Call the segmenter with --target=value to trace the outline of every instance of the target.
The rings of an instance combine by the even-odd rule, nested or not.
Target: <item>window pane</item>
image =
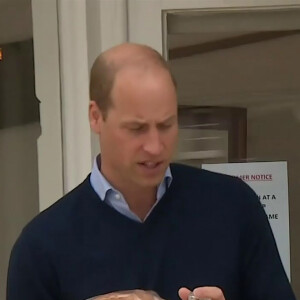
[[[300,168],[300,7],[274,7],[267,8],[204,10],[166,11],[166,22],[165,53],[178,84],[179,106],[180,104],[179,116],[181,131],[180,141],[176,159],[199,167],[204,162],[288,161],[288,166],[291,240],[291,260],[292,282],[296,294],[300,297],[300,243],[298,238],[300,234],[300,203],[298,199],[300,192],[299,176]]]

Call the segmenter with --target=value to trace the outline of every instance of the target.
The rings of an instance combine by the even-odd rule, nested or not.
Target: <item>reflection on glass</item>
[[[247,156],[246,142],[247,134],[247,110],[243,108],[231,107],[207,106],[179,106],[179,122],[180,126],[179,133],[179,146],[175,160],[197,166],[201,166],[201,162],[211,162],[218,163],[245,160]]]
[[[292,281],[296,295],[300,296],[300,261],[298,255],[300,251],[300,226],[299,222],[300,204],[298,200],[300,193],[299,176],[300,170],[300,7],[276,7],[220,9],[165,11],[163,17],[164,23],[164,55],[168,60],[178,84],[179,106],[192,107],[189,113],[190,121],[199,126],[197,130],[190,128],[186,133],[186,126],[180,119],[184,137],[180,141],[178,152],[188,153],[179,155],[178,160],[199,166],[204,162],[238,161],[288,161],[288,167],[291,234],[291,257]],[[215,117],[219,108],[238,109],[245,111],[244,115],[232,123],[233,117],[228,115],[223,119],[232,124],[237,132],[233,139],[227,138],[228,143],[218,144],[212,142],[211,138],[215,137],[226,140],[226,136],[223,131],[230,132],[225,127],[217,133],[213,128],[202,130],[200,126],[207,122],[198,115],[198,120],[194,120],[195,110],[204,109],[208,107],[216,109],[210,114]],[[243,155],[230,155],[232,148],[244,149]],[[203,139],[198,143],[189,139],[206,137],[208,133],[211,139]],[[203,155],[202,149],[214,154],[214,158]],[[216,151],[223,148],[223,153]]]
[[[0,4],[0,17],[7,26],[0,27],[0,44],[2,59],[0,59],[0,164],[0,234],[1,238],[0,257],[0,280],[2,288],[0,290],[0,299],[5,299],[7,269],[11,248],[20,232],[27,222],[37,214],[39,210],[38,181],[38,169],[37,140],[41,133],[39,118],[39,103],[35,96],[34,81],[34,69],[33,48],[30,1],[17,1],[13,3],[6,1]],[[20,19],[19,11],[23,11]]]

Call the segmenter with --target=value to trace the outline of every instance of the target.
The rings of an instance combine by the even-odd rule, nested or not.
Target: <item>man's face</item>
[[[161,68],[157,68],[145,71],[140,71],[135,68],[129,68],[119,71],[116,76],[112,92],[112,98],[113,106],[109,109],[106,119],[101,121],[100,127],[101,159],[101,170],[106,177],[117,187],[121,186],[140,187],[153,187],[158,185],[161,181],[172,157],[177,140],[178,131],[177,116],[177,106],[176,91],[169,74]]]

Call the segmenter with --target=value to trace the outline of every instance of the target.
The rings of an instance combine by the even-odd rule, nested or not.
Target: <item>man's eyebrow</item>
[[[130,119],[126,120],[123,120],[121,123],[122,126],[133,125],[146,125],[147,123],[148,122],[143,120],[137,119]],[[163,120],[158,122],[158,124],[162,124],[166,123],[171,122],[174,120],[176,120],[176,115],[172,115]]]
[[[148,124],[144,121],[138,120],[125,120],[121,122],[121,126],[126,126],[137,125],[142,126],[140,125],[144,125]]]
[[[176,115],[171,115],[173,116],[168,117],[164,120],[160,121],[159,124],[161,124],[171,122],[176,120]]]

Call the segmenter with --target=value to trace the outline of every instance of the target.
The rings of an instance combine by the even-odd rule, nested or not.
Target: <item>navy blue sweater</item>
[[[8,276],[7,300],[79,300],[113,291],[135,289],[153,290],[166,299],[171,300],[178,299],[177,292],[180,287],[185,286],[191,289],[200,286],[218,286],[223,290],[226,300],[295,300],[294,296],[284,272],[267,218],[255,193],[239,179],[206,171],[179,165],[171,165],[173,180],[167,192],[144,223],[138,223],[122,215],[99,199],[90,184],[89,177],[80,185],[30,222],[23,231],[12,251]]]

